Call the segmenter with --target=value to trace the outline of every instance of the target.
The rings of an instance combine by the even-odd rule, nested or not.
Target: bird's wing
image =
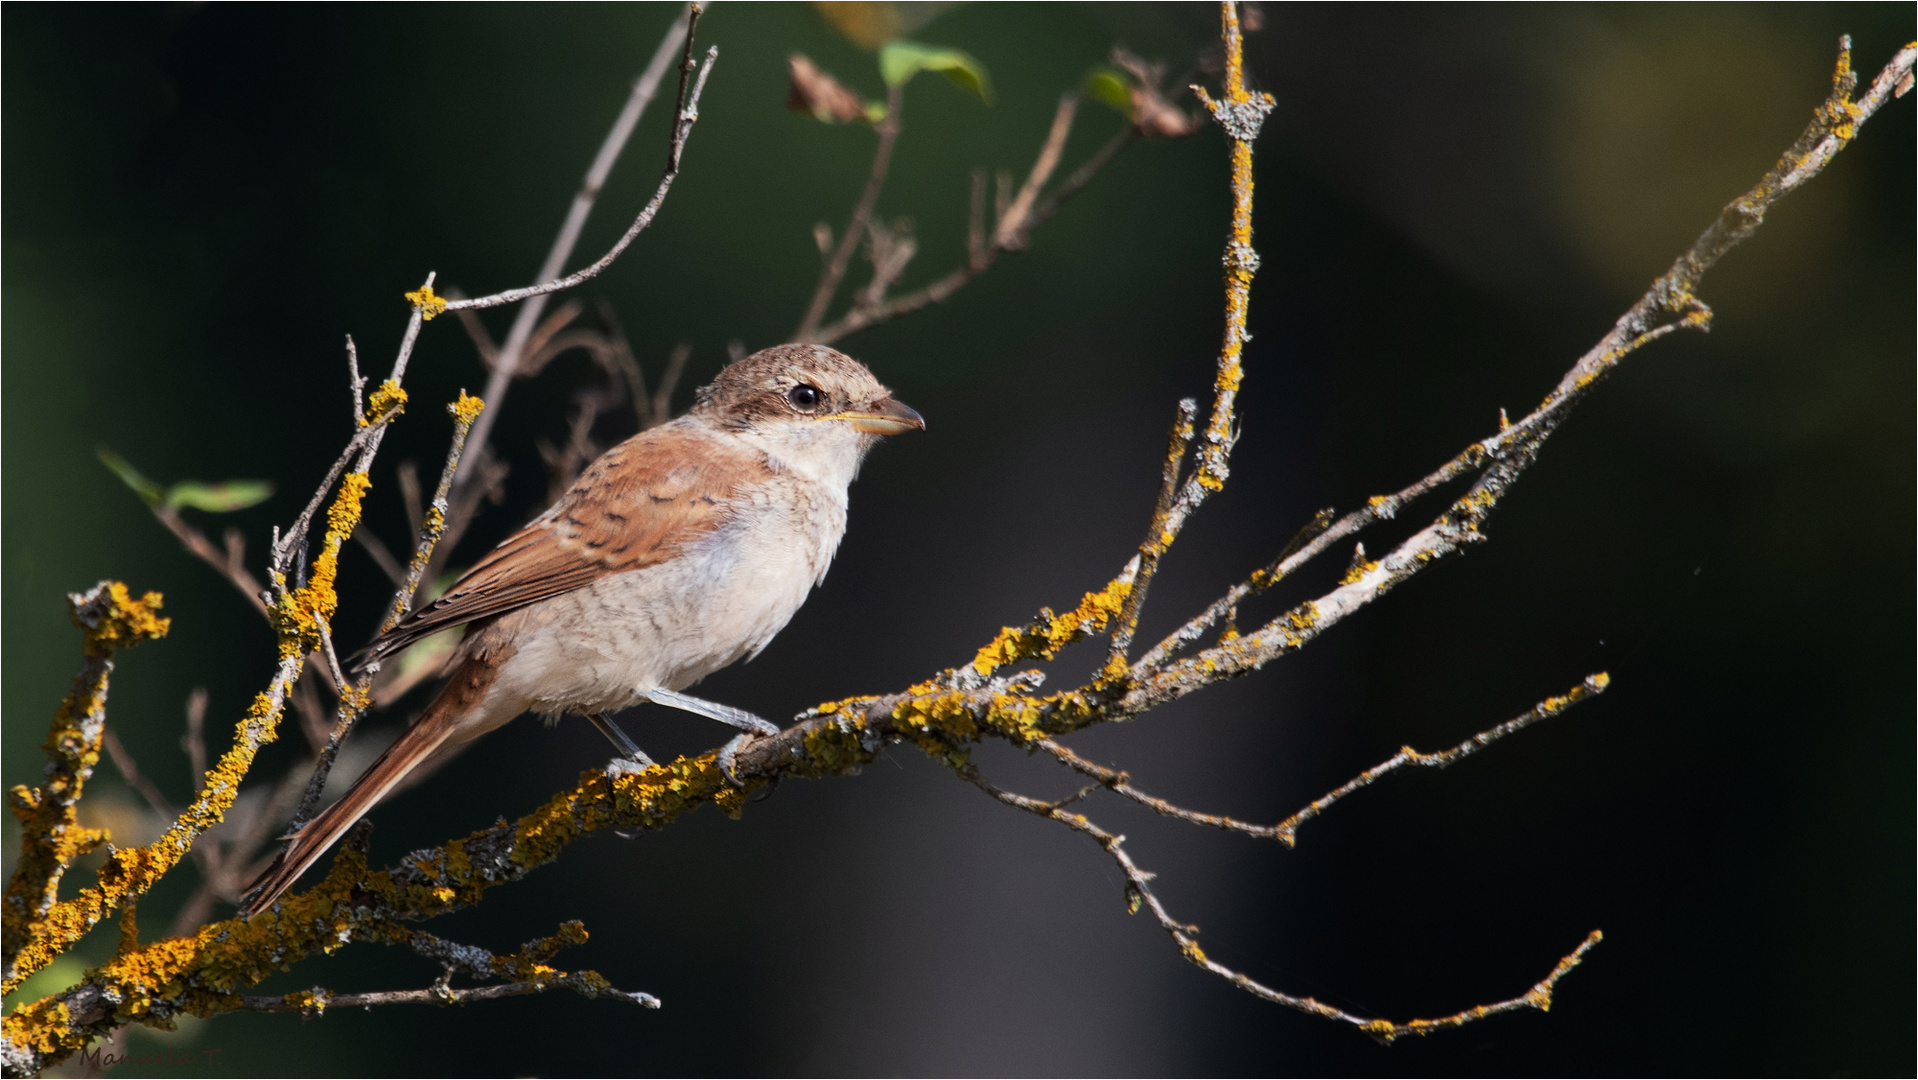
[[[354,659],[359,666],[389,656],[436,631],[492,616],[590,584],[600,578],[657,564],[723,523],[730,495],[767,477],[769,469],[764,456],[691,424],[676,423],[637,435],[599,457],[552,508],[480,559],[441,598],[407,616]]]

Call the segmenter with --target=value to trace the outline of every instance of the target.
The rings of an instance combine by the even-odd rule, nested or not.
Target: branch
[[[577,241],[580,228],[623,145],[654,92],[665,68],[662,61],[680,24],[676,22],[635,85],[626,107],[600,149],[535,285],[476,298],[450,301],[445,310],[458,311],[499,306],[526,300],[534,301],[517,318],[490,376],[484,399],[500,405],[526,340],[538,322],[544,296],[588,282],[612,264],[655,217],[679,173],[682,152],[698,114],[698,102],[718,54],[716,45],[708,50],[703,67],[693,61],[693,40],[702,5],[690,3],[684,24],[678,95],[665,170],[653,195],[612,248],[595,263],[564,277],[554,277]],[[482,418],[476,442],[484,447],[494,418]],[[470,465],[455,481],[462,487],[470,485]],[[696,66],[700,71],[688,97],[689,80]]]
[[[76,807],[98,760],[105,731],[105,706],[114,652],[165,636],[171,620],[157,616],[163,597],[152,591],[136,600],[120,582],[103,581],[84,594],[68,594],[70,617],[83,632],[83,664],[54,718],[46,745],[45,781],[39,787],[15,786],[8,793],[9,808],[21,826],[15,869],[0,905],[4,959],[4,991],[9,994],[26,978],[64,950],[50,951],[41,942],[41,926],[57,908],[61,880],[76,858],[111,840],[106,830],[81,828]]]
[[[317,987],[279,997],[243,995],[236,1011],[267,1012],[298,1012],[310,1017],[324,1014],[328,1007],[351,1008],[406,1004],[461,1005],[540,993],[550,989],[570,990],[590,999],[606,997],[653,1009],[661,1007],[660,999],[650,994],[617,990],[595,972],[587,971],[574,974],[562,974],[543,979],[459,989],[436,983],[433,987],[417,990],[338,994]]]
[[[553,969],[545,963],[563,947],[584,943],[588,936],[582,924],[575,920],[562,926],[559,934],[530,942],[511,957],[498,957],[481,948],[453,943],[424,932],[411,933],[404,941],[415,953],[443,964],[443,976],[426,989],[339,995],[318,987],[281,996],[243,996],[240,1011],[279,1012],[296,1011],[310,1017],[324,1014],[328,1007],[367,1007],[396,1004],[455,1005],[544,992],[549,989],[568,989],[589,998],[609,997],[656,1010],[663,1003],[650,993],[619,991],[593,970],[570,974]],[[451,989],[450,982],[455,971],[481,978],[511,978],[517,981],[458,990]]]
[[[1444,768],[1484,748],[1493,742],[1541,720],[1552,718],[1590,697],[1604,692],[1611,682],[1608,674],[1601,672],[1588,677],[1565,695],[1547,698],[1519,717],[1482,732],[1448,750],[1427,754],[1406,746],[1392,757],[1324,796],[1267,831],[1289,847],[1295,847],[1297,828],[1330,807],[1335,802],[1403,766]]]
[[[1135,632],[1146,594],[1160,557],[1176,538],[1177,528],[1173,521],[1181,466],[1193,438],[1197,404],[1193,398],[1180,400],[1162,471],[1161,487],[1147,533],[1139,548],[1135,578],[1115,622],[1108,657],[1107,669],[1115,674],[1125,669],[1128,650]]]
[[[1376,496],[1275,566],[1286,575],[1342,538],[1395,515],[1405,504],[1451,480],[1476,471],[1479,479],[1437,519],[1378,561],[1364,564],[1334,591],[1293,608],[1253,634],[1234,638],[1174,664],[1168,657],[1259,584],[1257,573],[1132,666],[1137,683],[1119,708],[1130,716],[1224,679],[1244,674],[1303,646],[1326,629],[1434,563],[1484,540],[1483,523],[1571,410],[1632,351],[1680,329],[1707,329],[1711,311],[1695,294],[1704,275],[1726,252],[1754,232],[1771,206],[1817,174],[1879,108],[1918,58],[1918,46],[1907,45],[1888,63],[1865,98],[1853,103],[1848,96],[1855,83],[1847,37],[1842,40],[1831,95],[1816,111],[1809,127],[1753,189],[1731,202],[1697,240],[1596,345],[1580,358],[1535,411],[1488,439],[1472,445],[1424,479],[1391,496]]]
[[[885,117],[874,125],[878,140],[866,185],[836,248],[822,270],[813,295],[799,325],[793,333],[793,341],[800,342],[818,340],[817,329],[844,276],[860,238],[866,235],[866,228],[887,175],[890,159],[901,128],[899,117],[903,103],[903,84],[889,86]]]
[[[1309,997],[1301,997],[1277,991],[1208,957],[1197,941],[1198,927],[1174,919],[1150,886],[1155,875],[1138,867],[1123,846],[1125,837],[1108,832],[1080,814],[1068,814],[1057,806],[998,789],[968,765],[960,775],[1006,805],[1056,822],[1097,842],[1112,858],[1126,880],[1125,894],[1129,914],[1147,908],[1187,961],[1266,1001],[1352,1026],[1387,1045],[1404,1035],[1423,1035],[1524,1008],[1548,1012],[1557,982],[1572,970],[1603,938],[1601,931],[1593,930],[1579,947],[1559,961],[1551,973],[1523,995],[1500,1002],[1475,1006],[1444,1017],[1400,1022],[1358,1016]]]
[[[484,414],[485,403],[464,393],[446,408],[454,421],[454,432],[439,482],[417,539],[414,555],[401,579],[378,633],[383,634],[397,624],[409,610],[447,525],[448,500],[463,453],[477,418]],[[339,665],[327,640],[327,655],[342,688],[336,721],[326,741],[316,757],[313,772],[294,815],[290,831],[297,831],[313,814],[342,744],[372,701],[370,687],[381,666],[377,659],[370,663],[356,684],[349,684],[338,671]]]
[[[1137,130],[1129,126],[1116,135],[1044,200],[1036,200],[1037,194],[1054,171],[1076,115],[1078,96],[1070,93],[1062,97],[1047,138],[1017,197],[1007,199],[988,244],[982,224],[984,192],[983,175],[975,172],[970,203],[967,261],[932,283],[908,294],[856,304],[838,320],[795,339],[830,344],[854,332],[943,301],[988,269],[1003,253],[1025,249],[1033,231],[1087,184],[1114,156],[1137,136]],[[841,249],[846,249],[846,238],[842,238]]]
[[[268,612],[262,596],[264,588],[257,578],[253,577],[244,565],[244,539],[237,530],[228,530],[226,537],[226,551],[221,551],[198,529],[183,519],[176,508],[161,502],[149,506],[153,516],[178,538],[187,551],[212,568],[239,591],[259,614],[265,616]]]
[[[391,375],[372,396],[361,426],[293,527],[274,540],[269,609],[278,640],[279,663],[268,686],[238,723],[233,744],[203,780],[203,788],[158,841],[143,847],[114,850],[99,871],[96,884],[57,904],[58,880],[75,855],[108,839],[103,831],[77,829],[72,806],[99,753],[104,721],[104,690],[112,650],[165,632],[166,621],[152,615],[161,598],[155,592],[133,603],[122,584],[104,582],[86,597],[72,597],[75,621],[86,631],[89,662],[55,720],[50,742],[49,784],[43,789],[15,788],[11,794],[16,816],[35,823],[31,841],[23,837],[21,859],[5,899],[5,971],[0,991],[8,992],[67,950],[114,909],[151,889],[231,807],[260,747],[275,738],[289,693],[304,670],[304,658],[322,644],[322,627],[337,609],[336,580],[339,550],[358,523],[372,463],[388,423],[402,411],[406,397],[401,384],[426,309],[432,301],[430,274],[422,289],[408,296],[415,303]],[[357,452],[356,468],[343,479],[327,513],[321,548],[299,586],[288,588],[286,574],[293,552],[306,550],[306,534],[319,503]]]

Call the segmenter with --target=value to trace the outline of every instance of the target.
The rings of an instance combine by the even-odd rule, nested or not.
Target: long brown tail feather
[[[290,886],[405,777],[457,733],[459,719],[484,696],[494,673],[491,665],[469,659],[415,725],[400,737],[357,779],[348,793],[305,825],[242,896],[242,914],[250,918],[273,904]]]

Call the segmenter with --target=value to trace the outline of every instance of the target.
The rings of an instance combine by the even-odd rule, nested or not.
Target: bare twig
[[[1010,176],[1002,173],[995,226],[989,242],[984,227],[985,177],[983,171],[975,170],[968,205],[968,248],[965,263],[916,291],[893,297],[877,297],[855,305],[838,320],[796,338],[830,344],[850,334],[944,300],[984,272],[1004,253],[1027,247],[1032,231],[1054,214],[1065,201],[1084,187],[1114,156],[1137,136],[1131,127],[1121,131],[1047,197],[1039,200],[1038,193],[1055,169],[1075,118],[1078,96],[1070,93],[1062,97],[1047,137],[1017,196],[1012,194]]]
[[[1072,769],[1098,781],[1099,786],[1147,807],[1162,815],[1191,823],[1262,838],[1269,838],[1277,834],[1275,827],[1258,825],[1219,815],[1212,815],[1181,808],[1165,800],[1148,794],[1131,785],[1128,773],[1099,765],[1082,757],[1067,747],[1051,739],[1041,739],[1036,744]]]
[[[396,476],[409,526],[410,534],[417,535],[424,525],[424,516],[418,472],[417,463],[410,458],[400,463],[396,471]]]
[[[793,334],[793,341],[803,342],[815,340],[817,330],[845,274],[858,243],[866,234],[866,227],[888,173],[890,160],[901,129],[900,118],[903,102],[903,84],[889,86],[885,116],[873,126],[878,139],[866,184],[836,247],[823,267],[806,310]]]
[[[196,687],[190,692],[185,709],[186,715],[186,730],[182,740],[182,748],[188,758],[191,776],[197,781],[208,770],[204,737],[204,722],[209,702],[209,696],[205,687]]]
[[[650,403],[650,414],[642,420],[643,427],[651,427],[666,423],[671,419],[671,398],[683,375],[693,350],[691,344],[683,342],[673,348]]]
[[[456,990],[441,984],[420,990],[337,994],[317,987],[279,997],[247,995],[240,998],[239,1010],[258,1012],[298,1012],[310,1015],[320,1015],[328,1008],[370,1008],[375,1006],[409,1004],[461,1005],[540,993],[550,989],[569,990],[591,999],[609,998],[648,1008],[660,1008],[661,1001],[648,993],[622,991],[605,984],[604,979],[592,971]]]
[[[1270,829],[1270,833],[1289,847],[1295,846],[1297,827],[1317,816],[1339,800],[1402,766],[1414,766],[1443,768],[1484,748],[1494,741],[1539,721],[1557,716],[1579,702],[1603,692],[1609,685],[1609,676],[1602,672],[1588,677],[1565,695],[1547,698],[1522,715],[1479,734],[1445,751],[1422,753],[1408,746],[1381,764],[1367,770]]]
[[[649,62],[635,81],[626,102],[591,163],[561,227],[535,279],[540,284],[555,281],[571,255],[604,184],[676,53],[690,54],[694,25],[705,5],[693,4],[667,29]],[[495,416],[503,403],[524,346],[541,317],[548,292],[539,292],[529,296],[510,329],[505,345],[495,349],[476,318],[462,313],[462,320],[472,319],[468,328],[484,359],[491,351],[491,373],[481,398],[493,404]],[[475,443],[484,447],[490,436],[493,417],[481,419]],[[464,472],[457,480],[463,488],[473,482]],[[464,313],[466,307],[449,303],[449,309]],[[674,135],[677,139],[679,124],[676,118]]]
[[[1359,1016],[1311,998],[1280,992],[1210,958],[1198,944],[1198,928],[1173,918],[1150,885],[1155,875],[1138,867],[1123,846],[1125,837],[1104,830],[1083,815],[1068,813],[1058,806],[1003,790],[986,781],[974,767],[963,768],[960,775],[1005,805],[1057,822],[1097,842],[1111,857],[1126,880],[1125,895],[1129,912],[1137,913],[1143,906],[1174,942],[1185,960],[1266,1001],[1349,1025],[1386,1044],[1406,1035],[1423,1035],[1505,1013],[1528,1009],[1548,1011],[1556,983],[1578,965],[1604,935],[1594,929],[1579,947],[1558,962],[1552,972],[1523,995],[1500,1002],[1480,1005],[1443,1017],[1399,1022]]]
[[[369,529],[356,529],[354,535],[355,539],[392,583],[397,585],[404,580],[405,572],[386,545]]]
[[[1865,97],[1853,102],[1849,51],[1842,51],[1832,94],[1798,143],[1754,191],[1735,202],[1533,414],[1463,454],[1457,468],[1431,485],[1474,473],[1477,482],[1437,520],[1378,560],[1362,559],[1333,592],[1292,609],[1252,635],[1231,636],[1189,658],[1134,662],[1122,680],[1107,679],[1040,697],[1036,672],[995,678],[995,671],[1027,658],[1051,659],[1065,645],[1111,626],[1140,570],[1138,559],[1072,612],[1003,631],[970,664],[894,694],[828,702],[779,734],[747,744],[734,758],[743,789],[719,769],[713,754],[684,758],[610,780],[596,771],[517,822],[503,822],[439,849],[417,850],[383,872],[369,873],[363,846],[345,845],[326,883],[282,900],[274,920],[209,927],[193,942],[130,946],[65,992],[9,1009],[0,1056],[13,1072],[39,1072],[125,1022],[114,1004],[136,998],[163,1017],[197,1002],[234,1000],[266,948],[279,966],[350,941],[394,941],[397,927],[472,905],[486,892],[554,860],[572,839],[604,828],[658,828],[704,802],[737,811],[753,789],[783,775],[842,775],[870,762],[887,744],[909,739],[961,769],[967,746],[988,736],[1027,747],[1093,724],[1125,719],[1285,655],[1432,562],[1483,538],[1479,526],[1573,405],[1628,352],[1671,331],[1706,321],[1695,290],[1706,268],[1751,231],[1774,200],[1814,176],[1910,74],[1918,49],[1901,50]],[[301,670],[303,638],[283,630],[281,664],[273,683],[239,726],[234,747],[162,842],[112,858],[96,886],[30,923],[30,934],[7,934],[9,988],[68,948],[109,909],[145,891],[231,802],[230,795],[279,716],[291,678]],[[1249,142],[1262,112],[1231,76],[1225,97],[1210,108],[1234,141],[1235,234],[1226,259],[1229,277],[1226,340],[1215,375],[1215,400],[1191,470],[1166,517],[1181,521],[1212,486],[1223,483],[1232,440],[1246,284],[1250,279]],[[1188,960],[1262,998],[1354,1026],[1384,1040],[1456,1026],[1499,1013],[1549,1006],[1555,984],[1601,940],[1596,931],[1527,994],[1444,1017],[1401,1024],[1372,1020],[1273,990],[1205,957],[1192,930],[1171,917],[1117,837],[1064,807],[1005,793],[979,782],[1003,801],[1062,823],[1101,844],[1125,875],[1131,901],[1149,910]],[[1287,572],[1336,543],[1337,524],[1274,565]],[[355,518],[343,501],[326,541],[333,552]],[[1238,53],[1233,9],[1225,6],[1229,70]],[[1453,760],[1477,748],[1466,746],[1403,761]],[[444,1001],[448,978],[430,993]],[[298,550],[289,534],[274,546]],[[95,685],[84,678],[75,699]]]
[[[331,677],[324,664],[314,665],[309,663],[295,683],[287,700],[300,714],[302,731],[315,753],[325,742],[325,734],[329,726],[326,708],[321,702],[314,684],[319,681],[330,681]],[[337,693],[338,689],[336,685],[331,688]],[[314,654],[308,654],[310,662]]]
[[[1179,402],[1162,469],[1161,485],[1147,533],[1139,548],[1138,567],[1122,607],[1113,625],[1107,668],[1115,674],[1124,670],[1129,649],[1150,583],[1156,571],[1158,560],[1178,535],[1171,519],[1178,491],[1181,467],[1193,437],[1197,406],[1196,400],[1188,398]]]
[[[461,541],[474,522],[483,503],[499,504],[505,498],[504,482],[511,468],[493,454],[489,445],[475,443],[471,452],[462,459],[478,459],[472,474],[464,485],[457,484],[449,497],[444,531],[421,582],[421,589],[441,579]],[[423,597],[417,590],[413,599],[416,603]]]
[[[363,392],[367,380],[361,374],[358,363],[357,347],[350,333],[345,339],[346,352],[349,369],[349,385],[353,403],[352,421],[357,426],[365,416]]]
[[[155,783],[141,771],[114,731],[109,727],[103,731],[103,744],[124,782],[144,799],[152,810],[164,820],[172,818],[176,813]]]
[[[153,516],[180,540],[187,551],[208,565],[246,597],[250,605],[264,617],[268,612],[261,595],[265,587],[244,567],[244,539],[236,541],[237,532],[229,530],[226,537],[226,551],[220,550],[198,529],[184,519],[176,509],[161,502],[150,507]]]
[[[354,434],[291,527],[283,533],[277,533],[272,549],[271,570],[283,574],[290,568],[290,561],[305,539],[313,518],[350,462],[354,462],[356,453],[364,458],[368,449],[376,451],[387,424],[402,411],[395,404]],[[410,332],[405,340],[407,353],[416,337],[419,317],[416,311],[409,325]]]
[[[1028,230],[1027,219],[1041,190],[1056,167],[1071,129],[1080,99],[1077,94],[1069,92],[1061,97],[1048,136],[1017,195],[997,220],[994,235],[994,245],[1005,251],[1024,246]]]

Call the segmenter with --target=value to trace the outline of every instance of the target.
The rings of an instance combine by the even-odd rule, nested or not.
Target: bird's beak
[[[880,435],[894,435],[913,430],[923,430],[926,425],[922,416],[915,410],[887,395],[873,403],[868,410],[850,410],[834,414],[827,419],[846,421],[860,432]]]

